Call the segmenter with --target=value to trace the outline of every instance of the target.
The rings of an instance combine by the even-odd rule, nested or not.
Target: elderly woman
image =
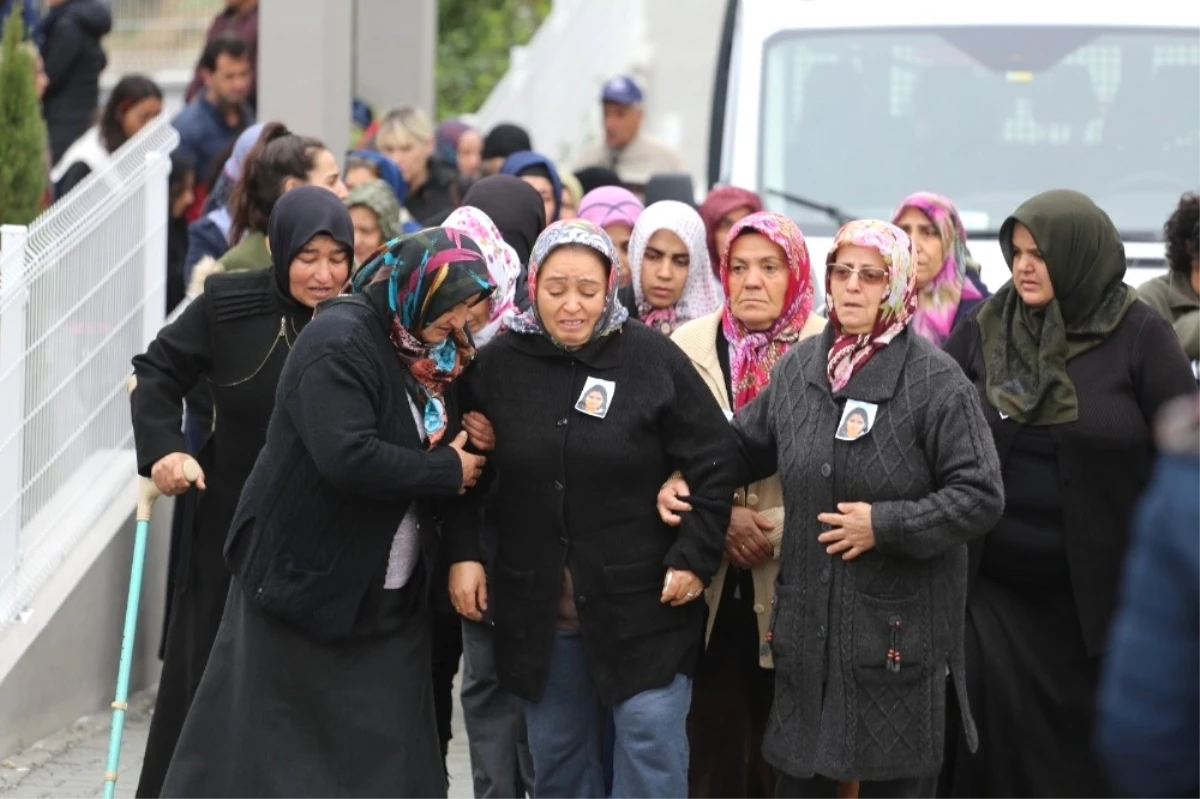
[[[431,638],[429,599],[440,501],[474,484],[484,459],[464,451],[467,433],[458,434],[450,387],[474,353],[465,329],[469,308],[491,294],[485,263],[477,245],[458,230],[434,228],[396,240],[355,276],[356,295],[325,304],[285,362],[265,445],[245,485],[224,549],[233,577],[220,631],[166,778],[163,796],[446,796],[430,686]]]
[[[916,253],[917,308],[909,325],[913,331],[942,346],[957,323],[990,295],[980,277],[980,269],[967,248],[965,228],[956,208],[949,199],[931,192],[917,192],[904,199],[893,213],[893,224],[905,231],[913,242]]]
[[[638,218],[631,237],[629,255],[635,301],[640,321],[668,336],[685,322],[716,312],[723,305],[720,289],[711,272],[704,223],[696,210],[682,201],[666,200],[648,206]]]
[[[725,559],[706,595],[710,610],[707,645],[697,669],[689,721],[691,756],[689,797],[765,797],[774,795],[774,773],[762,756],[762,741],[775,687],[767,632],[784,521],[782,488],[776,476],[737,489],[725,544]],[[801,231],[791,220],[779,214],[762,212],[743,218],[730,229],[720,271],[727,299],[723,309],[683,325],[672,338],[684,351],[727,416],[747,405],[769,382],[772,367],[798,342],[822,332],[826,321],[811,312],[813,290],[807,248]]]
[[[297,188],[276,204],[267,232],[272,259],[271,269],[209,278],[206,291],[185,309],[177,320],[163,328],[145,352],[132,360],[137,386],[131,397],[134,437],[140,473],[151,477],[165,495],[181,495],[189,489],[181,469],[188,456],[181,425],[185,395],[201,384],[210,388],[214,409],[214,426],[198,458],[205,476],[198,482],[203,492],[189,492],[182,506],[183,530],[158,695],[137,792],[138,796],[159,796],[162,782],[215,638],[229,589],[229,575],[220,551],[241,492],[263,444],[285,358],[312,317],[317,302],[336,295],[349,278],[353,240],[351,223],[339,199],[326,189],[309,186]]]
[[[496,665],[502,685],[524,700],[537,797],[606,797],[601,741],[604,716],[611,709],[615,731],[612,796],[678,797],[687,795],[688,747],[685,721],[691,697],[691,677],[701,645],[706,608],[697,599],[718,568],[734,490],[732,466],[725,454],[736,446],[729,425],[685,355],[665,337],[627,318],[617,299],[617,255],[610,239],[595,224],[578,219],[552,224],[537,241],[528,271],[533,306],[481,352],[463,384],[463,407],[481,411],[494,424],[496,444],[488,459],[501,486],[493,581],[485,581],[476,514],[460,508],[462,519],[449,527],[452,598],[460,613],[476,621],[487,608],[494,612]],[[693,487],[697,513],[677,532],[664,525],[654,510],[656,491],[677,468]],[[585,400],[598,385],[606,390],[603,403]]]
[[[1004,507],[998,457],[986,435],[978,396],[956,363],[929,341],[906,330],[916,304],[910,239],[884,221],[858,220],[841,227],[827,261],[827,289],[833,302],[826,332],[797,344],[775,368],[771,382],[732,421],[739,440],[739,484],[780,474],[786,517],[770,634],[776,677],[774,704],[765,737],[764,755],[778,771],[778,797],[832,797],[856,781],[860,797],[932,797],[943,758],[947,669],[960,698],[965,692],[963,625],[967,576],[966,542],[987,532]],[[843,417],[854,408],[874,408],[874,424],[854,441],[835,436]],[[687,482],[667,484],[659,496],[660,511],[669,522],[686,508]],[[973,734],[973,722],[963,701],[963,726]]]
[[[354,226],[355,242],[355,262],[360,265],[367,263],[378,248],[401,234],[400,208],[390,187],[383,180],[373,179],[357,184],[347,195],[345,203]]]
[[[954,796],[1100,796],[1112,793],[1091,748],[1094,705],[1106,635],[1115,608],[1130,519],[1152,471],[1155,450],[1151,426],[1161,407],[1172,398],[1196,391],[1196,382],[1171,326],[1125,284],[1125,251],[1117,230],[1107,215],[1083,194],[1060,190],[1037,195],[1020,206],[1000,227],[1000,243],[1014,278],[957,328],[945,350],[960,363],[984,405],[988,427],[1002,461],[1006,508],[986,538],[970,545],[971,582],[967,617],[970,702],[979,720],[979,754],[969,757],[962,741],[947,774],[947,791]]]

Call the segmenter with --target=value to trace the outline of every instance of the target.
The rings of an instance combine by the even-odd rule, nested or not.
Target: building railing
[[[33,597],[87,530],[89,512],[100,513],[116,496],[96,497],[95,485],[120,485],[100,478],[119,468],[135,475],[126,381],[131,371],[130,361],[157,333],[164,320],[170,154],[180,139],[163,114],[115,153],[109,166],[91,176],[29,225],[0,227],[0,630],[23,616]]]

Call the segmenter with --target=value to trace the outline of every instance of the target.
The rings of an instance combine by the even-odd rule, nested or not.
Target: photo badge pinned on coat
[[[847,399],[835,438],[844,441],[854,441],[866,435],[873,429],[878,409],[877,404],[851,399]]]
[[[615,383],[589,376],[586,381],[576,404],[575,409],[587,415],[602,419],[606,417],[615,392]]]

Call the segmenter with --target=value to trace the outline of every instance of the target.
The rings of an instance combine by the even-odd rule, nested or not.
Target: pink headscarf
[[[583,196],[576,211],[578,217],[585,219],[602,228],[619,224],[633,228],[644,208],[643,203],[629,190],[616,186],[605,186],[594,189]]]
[[[827,267],[835,263],[839,248],[845,245],[856,245],[877,250],[882,255],[888,274],[888,280],[872,331],[863,335],[843,332],[830,288],[832,271],[826,270],[826,289],[829,300],[829,321],[834,333],[834,340],[828,355],[827,374],[833,392],[837,393],[847,385],[854,374],[879,350],[886,346],[906,328],[916,308],[916,274],[913,246],[907,234],[893,225],[879,220],[856,220],[843,225],[836,235],[827,259]]]
[[[519,259],[514,249],[506,243],[493,221],[482,211],[472,206],[463,206],[453,211],[442,226],[463,232],[477,243],[486,263],[490,279],[496,288],[487,301],[489,305],[489,321],[480,331],[472,336],[477,347],[481,347],[506,328],[508,323],[518,312],[515,303],[516,288],[522,269]]]
[[[947,197],[930,192],[917,192],[904,199],[893,213],[893,223],[897,222],[908,208],[914,208],[922,212],[938,230],[944,254],[943,264],[931,282],[917,293],[917,306],[911,324],[917,333],[941,346],[949,336],[961,300],[983,300],[983,295],[966,275],[967,270],[980,271],[967,248],[966,232],[957,209]]]
[[[810,260],[804,237],[798,226],[788,217],[772,212],[759,212],[743,218],[731,228],[719,270],[727,299],[722,319],[723,331],[731,349],[730,360],[733,410],[739,409],[752,400],[769,382],[772,368],[798,340],[811,312],[814,292],[811,280]],[[759,233],[780,247],[785,255],[788,274],[788,283],[781,313],[768,331],[749,331],[733,314],[729,288],[729,260],[734,242],[744,233]]]
[[[749,190],[734,186],[719,186],[712,189],[698,210],[704,222],[706,230],[706,242],[714,272],[720,269],[722,254],[716,251],[716,233],[718,225],[723,217],[736,209],[745,208],[752,214],[762,211],[762,202],[759,195]]]

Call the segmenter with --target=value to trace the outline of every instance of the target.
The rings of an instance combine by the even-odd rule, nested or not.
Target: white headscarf
[[[481,210],[467,205],[455,210],[443,223],[443,227],[453,228],[466,234],[478,244],[487,264],[489,276],[497,288],[489,298],[489,321],[483,329],[472,335],[476,347],[481,347],[507,326],[509,320],[518,313],[515,303],[515,293],[522,266],[514,249],[506,243],[493,221]]]
[[[636,304],[642,321],[668,334],[685,322],[717,311],[723,304],[723,294],[713,275],[706,240],[706,229],[702,218],[696,210],[682,201],[664,200],[648,206],[640,215],[632,232],[629,247],[629,258]],[[649,240],[659,230],[668,230],[677,235],[687,248],[689,255],[688,276],[679,300],[671,309],[653,309],[647,301],[642,288],[642,268],[645,250]]]

